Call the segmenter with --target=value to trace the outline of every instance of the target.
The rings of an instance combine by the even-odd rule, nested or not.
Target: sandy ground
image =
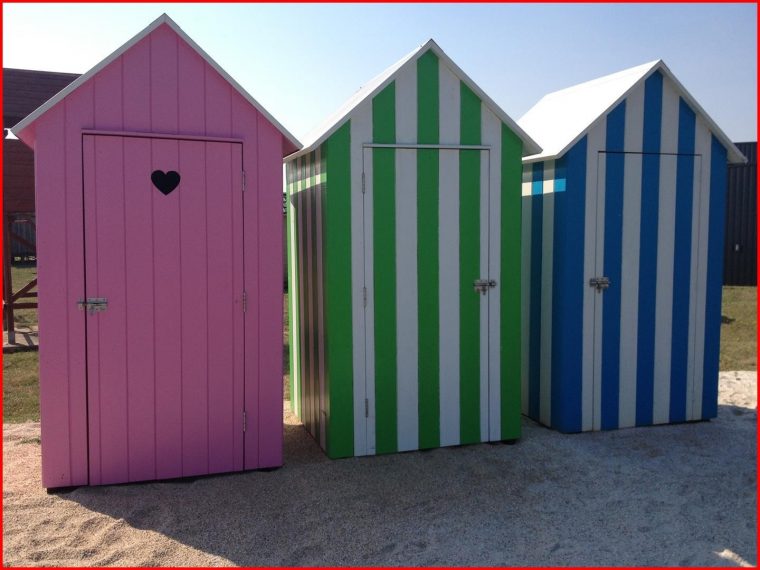
[[[481,445],[330,462],[292,416],[285,414],[286,467],[278,470],[201,478],[185,482],[155,483],[76,489],[67,493],[47,494],[39,484],[39,424],[4,425],[3,559],[7,565],[629,565],[756,565],[756,373],[728,373],[721,375],[719,418],[710,422],[565,436],[524,420],[524,438],[515,445]]]

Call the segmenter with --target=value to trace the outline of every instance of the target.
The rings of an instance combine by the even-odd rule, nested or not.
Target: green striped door
[[[369,145],[364,148],[363,165],[364,312],[366,453],[377,454],[501,439],[498,430],[493,430],[489,415],[499,397],[498,370],[492,383],[489,372],[489,302],[498,302],[498,284],[482,293],[474,289],[475,280],[489,281],[489,246],[494,228],[490,228],[489,151],[484,147],[445,147],[434,145]]]

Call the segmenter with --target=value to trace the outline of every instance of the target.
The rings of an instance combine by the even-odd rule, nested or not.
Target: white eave
[[[17,137],[24,130],[50,109],[56,105],[73,92],[160,26],[166,24],[190,46],[213,68],[241,95],[279,130],[288,141],[298,148],[302,146],[299,140],[293,135],[279,122],[215,61],[172,20],[165,12],[144,29],[87,72],[82,75],[44,103],[17,124],[10,129]]]
[[[705,122],[710,130],[728,150],[728,163],[746,163],[746,159],[736,146],[718,126],[684,87],[662,60],[657,60],[548,94],[519,119],[519,124],[539,140],[545,150],[522,159],[524,164],[559,158],[563,155],[625,98],[632,92],[634,88],[658,70],[673,82],[678,93]]]
[[[405,56],[364,85],[353,95],[334,113],[327,118],[324,123],[307,135],[302,149],[288,156],[284,160],[289,161],[315,150],[336,131],[341,127],[352,111],[364,101],[373,97],[380,92],[393,81],[402,68],[415,62],[428,51],[432,51],[453,73],[473,91],[488,108],[523,141],[523,156],[541,153],[541,147],[457,65],[453,61],[437,44],[431,39]]]

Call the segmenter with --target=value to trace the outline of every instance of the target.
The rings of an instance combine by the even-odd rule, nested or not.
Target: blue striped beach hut
[[[660,60],[546,95],[518,122],[545,150],[523,160],[522,206],[522,412],[545,425],[567,433],[708,419],[716,416],[727,164],[745,161],[741,153]]]

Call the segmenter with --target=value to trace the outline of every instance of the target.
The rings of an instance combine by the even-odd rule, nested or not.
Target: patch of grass
[[[757,287],[733,287],[727,286],[723,288],[722,310],[723,322],[721,330],[720,370],[757,370]]]
[[[18,423],[28,421],[39,421],[39,398],[38,351],[33,351],[3,354],[3,422],[8,423]]]
[[[14,293],[19,290],[33,279],[37,277],[37,269],[36,264],[28,264],[24,264],[12,265],[11,274]],[[37,326],[38,322],[37,309],[21,309],[14,311],[14,319],[17,327],[26,327]],[[28,302],[36,300],[32,298],[18,300],[21,302]]]

